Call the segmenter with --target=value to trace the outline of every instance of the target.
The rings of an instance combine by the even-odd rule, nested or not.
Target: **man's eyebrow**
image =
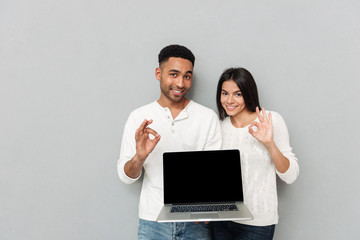
[[[181,73],[179,70],[175,69],[170,69],[169,72]],[[190,70],[186,72],[186,74],[190,74],[188,73],[192,74],[194,73]]]

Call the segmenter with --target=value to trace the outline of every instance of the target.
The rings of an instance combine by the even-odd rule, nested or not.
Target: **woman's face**
[[[222,89],[220,101],[224,109],[229,116],[235,116],[244,112],[248,111],[246,107],[244,99],[240,90],[238,86],[234,80],[228,80],[222,83]]]

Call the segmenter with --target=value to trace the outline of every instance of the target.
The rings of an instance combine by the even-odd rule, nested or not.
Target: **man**
[[[204,223],[157,223],[156,219],[163,205],[163,187],[162,156],[165,151],[182,151],[201,150],[220,149],[222,138],[218,118],[215,112],[184,97],[191,87],[195,57],[190,50],[183,46],[177,45],[170,45],[161,50],[158,57],[159,65],[154,74],[160,83],[161,93],[158,100],[137,109],[131,113],[125,125],[118,164],[118,173],[121,180],[129,185],[137,180],[145,169],[139,205],[139,223],[138,240],[151,239],[161,240],[176,239],[209,239],[208,225]]]

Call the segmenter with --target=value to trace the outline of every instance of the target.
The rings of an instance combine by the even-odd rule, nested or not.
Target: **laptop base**
[[[156,221],[159,222],[199,222],[218,221],[241,220],[249,220],[253,219],[252,214],[243,202],[238,202],[240,203],[235,203],[239,211],[231,211],[209,212],[171,212],[172,205],[164,205]]]

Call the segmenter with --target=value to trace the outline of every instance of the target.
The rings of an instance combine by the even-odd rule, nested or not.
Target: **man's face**
[[[193,69],[193,65],[189,60],[181,58],[170,57],[167,61],[162,63],[158,69],[157,67],[155,72],[156,78],[160,81],[161,95],[166,98],[172,102],[177,103],[183,100],[186,94],[189,90],[191,86],[192,81]]]

